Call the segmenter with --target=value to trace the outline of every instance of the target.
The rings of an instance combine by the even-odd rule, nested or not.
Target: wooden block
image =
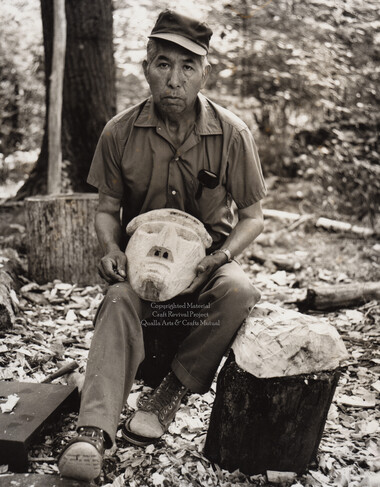
[[[86,482],[70,479],[64,478],[54,475],[26,474],[8,474],[0,476],[0,487],[47,487],[89,487],[95,485]]]
[[[17,394],[20,399],[12,413],[0,413],[0,456],[2,464],[8,464],[11,471],[18,472],[26,472],[28,467],[28,448],[43,426],[47,422],[64,407],[70,405],[74,410],[77,400],[77,387],[52,384],[26,383],[0,381],[0,397],[6,397],[12,394]]]
[[[218,377],[216,398],[213,407],[205,447],[205,456],[211,461],[230,471],[237,469],[248,475],[264,473],[268,470],[303,473],[315,459],[329,409],[340,374],[339,370],[327,371],[288,377],[258,378],[242,370],[235,362],[232,350]]]
[[[263,303],[256,306],[239,331],[232,345],[236,362],[240,368],[258,378],[263,378],[292,376],[336,369],[349,357],[343,341],[336,329],[323,318],[303,314],[291,309],[286,309],[270,303]]]

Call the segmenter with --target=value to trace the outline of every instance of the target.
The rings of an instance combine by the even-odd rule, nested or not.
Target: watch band
[[[231,252],[229,249],[219,249],[215,251],[211,254],[213,255],[217,253],[221,252],[225,254],[227,258],[227,263],[231,262],[232,261],[232,257]]]

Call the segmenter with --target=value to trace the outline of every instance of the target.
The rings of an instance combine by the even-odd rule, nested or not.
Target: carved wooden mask
[[[166,208],[151,211],[136,217],[129,223],[126,230],[130,238],[126,250],[128,265],[128,278],[131,285],[138,296],[145,300],[154,301],[165,301],[179,294],[190,285],[195,276],[195,271],[198,264],[206,254],[206,248],[210,247],[212,239],[201,222],[194,217],[180,210]]]

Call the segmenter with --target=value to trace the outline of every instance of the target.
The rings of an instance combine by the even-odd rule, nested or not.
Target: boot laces
[[[185,395],[187,388],[175,377],[173,373],[169,373],[164,379],[151,396],[145,400],[141,408],[153,412],[158,413],[160,417],[175,409],[178,405],[179,400]]]

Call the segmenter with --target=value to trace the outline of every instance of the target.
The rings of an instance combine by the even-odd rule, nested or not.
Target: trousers
[[[94,321],[95,329],[89,352],[77,426],[91,426],[101,428],[106,434],[106,447],[111,447],[114,441],[121,412],[131,389],[139,365],[144,358],[144,346],[142,326],[149,326],[157,308],[157,304],[142,300],[134,292],[127,281],[110,286],[98,310]],[[187,296],[188,301],[196,305],[200,311],[198,320],[189,320],[190,330],[180,345],[171,365],[172,370],[177,377],[192,393],[206,393],[210,387],[220,362],[241,325],[260,298],[260,294],[237,262],[233,261],[218,268],[194,295]],[[174,309],[167,300],[164,307],[161,302],[159,309]]]

